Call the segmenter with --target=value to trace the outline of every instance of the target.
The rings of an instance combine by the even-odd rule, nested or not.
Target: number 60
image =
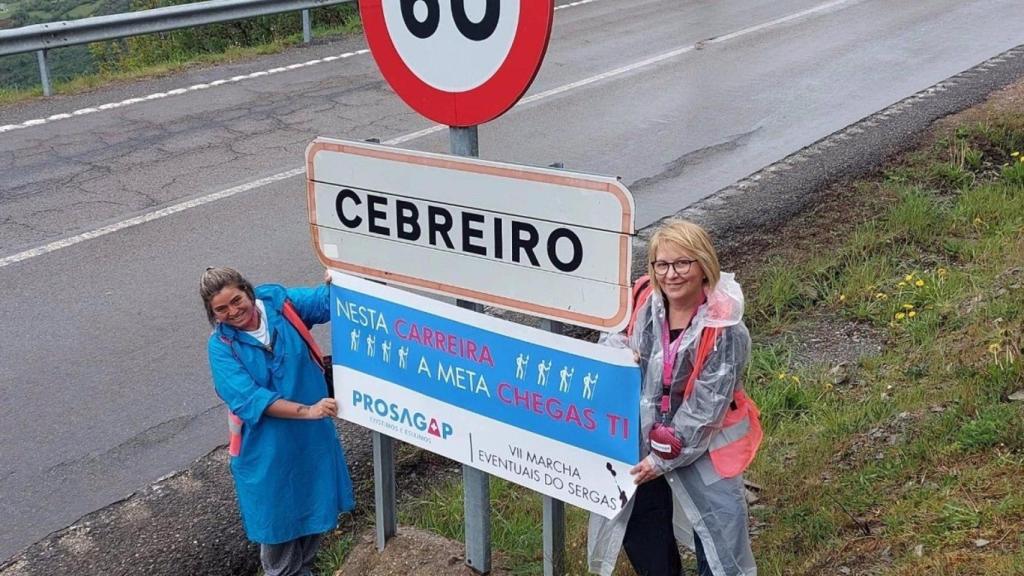
[[[465,0],[451,0],[452,15],[456,26],[460,33],[469,40],[478,41],[485,40],[493,34],[497,26],[500,13],[500,0],[486,0],[486,6],[484,17],[478,22],[472,22],[467,15],[465,7]],[[439,0],[400,0],[402,16],[407,28],[416,38],[425,39],[433,35],[437,30],[440,19],[440,5]],[[425,3],[427,11],[425,19],[421,21],[417,19],[414,13],[414,7],[419,2]]]

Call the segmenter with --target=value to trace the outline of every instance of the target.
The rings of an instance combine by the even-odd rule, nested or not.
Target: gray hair
[[[208,320],[211,325],[216,325],[216,320],[211,303],[213,298],[222,290],[228,287],[236,287],[248,295],[251,300],[255,300],[253,285],[243,277],[237,270],[226,267],[210,267],[206,268],[200,278],[199,289],[201,299],[205,308]]]

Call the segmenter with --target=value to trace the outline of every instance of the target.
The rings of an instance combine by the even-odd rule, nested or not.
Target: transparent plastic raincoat
[[[741,288],[731,273],[722,273],[718,283],[683,334],[674,366],[671,391],[671,423],[684,446],[680,454],[672,460],[665,460],[650,452],[648,435],[659,414],[659,406],[662,393],[663,349],[661,336],[666,316],[664,300],[655,292],[639,311],[631,343],[621,334],[606,336],[603,340],[611,346],[629,346],[638,352],[643,378],[641,404],[642,457],[647,458],[664,474],[673,494],[673,522],[676,539],[693,549],[695,532],[700,538],[709,565],[715,576],[756,575],[756,567],[750,545],[743,474],[723,478],[712,462],[709,450],[721,430],[736,391],[742,389],[742,374],[750,355],[750,336],[742,320],[744,301]],[[589,569],[593,573],[610,576],[616,564],[633,506],[632,499],[620,514],[610,520],[593,513],[590,518],[588,540]],[[707,358],[689,396],[683,399],[683,391],[692,368],[701,333],[705,327],[722,329],[714,347]]]

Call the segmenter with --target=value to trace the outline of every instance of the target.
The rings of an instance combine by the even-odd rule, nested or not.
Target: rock
[[[746,504],[751,505],[757,503],[760,499],[758,495],[753,492],[753,491],[745,489],[745,494]]]
[[[762,486],[748,480],[744,479],[744,483],[745,487],[749,489],[754,491],[759,492],[763,490]]]
[[[1008,396],[1009,400],[1014,401],[1024,401],[1024,390],[1020,390],[1013,393]]]
[[[407,576],[435,576],[441,574],[448,576],[475,576],[476,572],[465,564],[464,544],[414,527],[402,525],[398,527],[397,535],[389,540],[383,551],[378,551],[371,534],[352,549],[344,564],[334,576],[389,576],[399,574]],[[492,576],[506,576],[510,573],[503,565],[503,559],[496,553],[492,559]]]
[[[850,378],[850,370],[848,362],[842,362],[832,367],[829,371],[829,375],[833,384],[837,386],[849,382]]]
[[[986,546],[991,543],[990,542],[989,540],[983,539],[976,539],[972,542],[977,548],[981,548]]]
[[[850,568],[845,566],[841,566],[837,569],[840,574],[847,575],[851,574],[852,572]]]
[[[923,557],[924,551],[924,546],[923,544],[919,544],[914,547],[913,552],[914,556],[919,557]]]

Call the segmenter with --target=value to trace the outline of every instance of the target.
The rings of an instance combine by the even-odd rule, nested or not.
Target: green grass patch
[[[502,566],[511,573],[526,575],[543,573],[543,542],[542,537],[543,507],[541,495],[498,478],[492,478],[490,484],[491,518],[491,532],[493,548],[500,552]],[[463,493],[461,481],[452,481],[434,489],[424,496],[403,507],[400,513],[400,523],[411,525],[434,532],[453,540],[464,541]],[[588,515],[580,509],[567,506],[567,563],[571,567],[570,574],[585,574],[585,537],[581,540],[578,536],[585,533]]]

